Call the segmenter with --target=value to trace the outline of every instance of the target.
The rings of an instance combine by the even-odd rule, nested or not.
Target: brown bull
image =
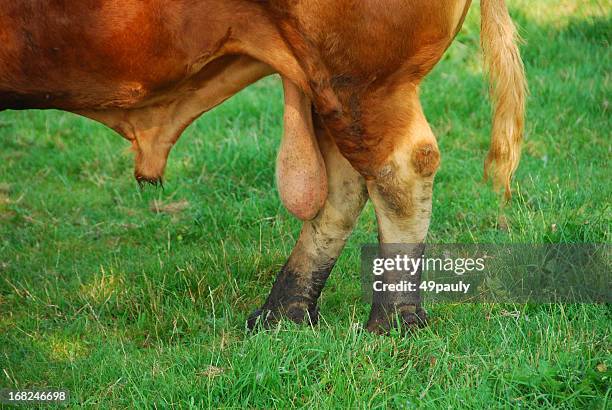
[[[277,177],[281,198],[290,211],[305,221],[297,245],[278,277],[266,304],[249,319],[250,326],[259,318],[270,324],[283,314],[296,322],[316,318],[317,298],[368,197],[374,202],[381,243],[423,243],[430,221],[433,178],[440,161],[436,140],[419,104],[419,83],[443,55],[462,25],[471,0],[129,0],[0,0],[0,109],[56,108],[78,113],[109,126],[131,142],[136,154],[135,175],[139,182],[161,180],[170,149],[190,122],[257,80],[275,72],[282,76],[285,95],[285,131],[277,162]],[[509,192],[509,181],[519,161],[523,124],[525,87],[522,63],[515,42],[515,30],[503,0],[482,0],[482,43],[492,83],[492,96],[495,103],[492,144],[485,166],[494,165],[494,180]],[[418,294],[408,294],[385,304],[374,301],[367,328],[386,331],[398,319],[407,328],[425,321]]]

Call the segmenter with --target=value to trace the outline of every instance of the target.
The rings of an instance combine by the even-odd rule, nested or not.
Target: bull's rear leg
[[[419,103],[413,113],[413,122],[411,128],[405,137],[400,139],[385,164],[379,168],[374,178],[367,183],[368,191],[375,208],[379,231],[379,240],[383,257],[407,256],[417,258],[423,254],[424,242],[430,223],[434,174],[438,170],[440,156],[435,138],[421,111]],[[379,333],[388,333],[393,327],[407,330],[425,325],[427,316],[422,308],[419,290],[421,269],[414,273],[403,271],[386,271],[382,277],[382,283],[399,283],[405,281],[414,285],[414,291],[392,292],[374,292],[371,311],[367,326],[368,330]],[[389,244],[403,244],[398,246]]]
[[[431,211],[431,201],[433,176],[411,175],[410,180],[405,180],[401,175],[401,171],[392,163],[383,169],[376,180],[368,182],[368,189],[376,210],[376,214],[379,227],[380,256],[393,259],[398,255],[419,258],[425,249],[423,243],[429,226]],[[422,308],[419,290],[421,271],[419,268],[416,272],[398,271],[385,271],[380,279],[386,284],[411,283],[414,291],[390,292],[392,291],[373,292],[372,308],[367,325],[368,330],[379,333],[386,333],[392,328],[401,328],[406,330],[426,324],[426,314]],[[414,149],[436,152],[424,155],[437,155],[435,148],[427,145]]]
[[[285,317],[297,323],[308,322],[316,323],[318,317],[317,302],[326,281],[367,199],[367,192],[363,177],[353,169],[349,163],[340,153],[335,144],[319,126],[316,131],[326,167],[329,192],[325,204],[313,220],[304,222],[298,241],[289,258],[279,274],[264,305],[253,313],[248,320],[248,325],[251,329],[259,324],[264,327],[268,327],[278,321],[280,317]]]

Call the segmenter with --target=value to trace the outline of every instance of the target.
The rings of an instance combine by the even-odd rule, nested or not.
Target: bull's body
[[[291,211],[306,221],[300,239],[264,307],[274,317],[282,313],[298,321],[315,314],[316,302],[325,280],[368,195],[376,204],[381,242],[423,242],[429,221],[432,182],[439,160],[436,142],[418,103],[418,84],[438,61],[460,28],[471,0],[339,0],[335,1],[175,0],[0,0],[0,109],[57,108],[78,113],[104,123],[131,141],[136,152],[136,178],[152,182],[161,178],[170,148],[191,121],[258,79],[277,71],[282,77],[285,90],[285,134],[278,160],[278,179],[282,199]],[[417,298],[393,303],[408,325],[415,322],[421,313]],[[491,24],[506,29],[509,21],[502,0],[485,0],[490,6]],[[370,327],[389,324],[379,305],[374,307]],[[517,121],[519,108],[503,121]],[[494,160],[503,158],[492,151]]]
[[[255,72],[248,80],[252,81],[275,70],[302,86],[309,81],[285,38],[275,2],[240,0],[85,0],[77,2],[65,0],[4,0],[0,14],[0,62],[0,108],[58,108],[71,111],[122,109],[135,109],[157,104],[169,104],[192,97],[196,93],[213,94],[211,83],[222,72],[232,71],[238,60]],[[414,72],[413,80],[419,80],[439,58],[457,31],[470,2],[466,0],[424,0],[408,2],[393,0],[387,2],[342,0],[333,2],[304,1],[298,11],[308,38],[326,54],[320,56],[332,74],[352,79],[352,86],[368,83],[373,76],[387,76],[403,66],[411,65]],[[252,57],[225,57],[233,54]]]

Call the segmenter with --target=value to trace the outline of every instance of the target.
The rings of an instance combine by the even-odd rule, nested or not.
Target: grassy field
[[[409,337],[372,335],[359,330],[369,311],[360,299],[359,246],[377,240],[373,208],[368,205],[321,298],[322,321],[315,329],[284,323],[275,330],[253,334],[244,331],[246,317],[265,297],[298,236],[299,224],[282,207],[274,187],[274,161],[282,126],[282,92],[278,78],[269,78],[249,88],[190,126],[171,154],[164,191],[148,188],[141,192],[132,177],[132,158],[123,139],[95,123],[64,112],[2,112],[0,120],[0,387],[59,387],[70,390],[74,407],[130,408],[135,406],[257,408],[316,407],[443,408],[474,407],[610,408],[612,404],[611,305],[428,305],[432,325]],[[428,241],[442,243],[548,243],[611,242],[611,79],[612,3],[608,0],[510,0],[511,10],[525,39],[523,51],[531,89],[524,156],[515,181],[515,195],[511,205],[501,212],[496,195],[481,180],[490,127],[487,91],[480,64],[478,7],[473,7],[461,35],[422,87],[424,109],[438,137],[444,163],[436,179],[433,220]]]

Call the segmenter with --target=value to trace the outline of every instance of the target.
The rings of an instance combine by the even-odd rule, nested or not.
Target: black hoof
[[[365,329],[371,332],[379,334],[388,334],[393,330],[398,330],[402,332],[407,333],[423,327],[427,325],[427,316],[425,310],[418,306],[412,305],[393,306],[387,307],[378,305],[374,305]]]
[[[269,329],[275,326],[283,318],[288,319],[297,324],[302,324],[306,323],[312,325],[317,325],[319,313],[317,307],[308,309],[298,306],[290,306],[283,309],[278,308],[274,309],[270,309],[263,307],[254,311],[247,320],[247,326],[249,330]]]
[[[147,177],[135,174],[135,177],[140,189],[143,190],[146,184],[156,187],[161,187],[162,190],[164,190],[163,180],[162,177]]]

